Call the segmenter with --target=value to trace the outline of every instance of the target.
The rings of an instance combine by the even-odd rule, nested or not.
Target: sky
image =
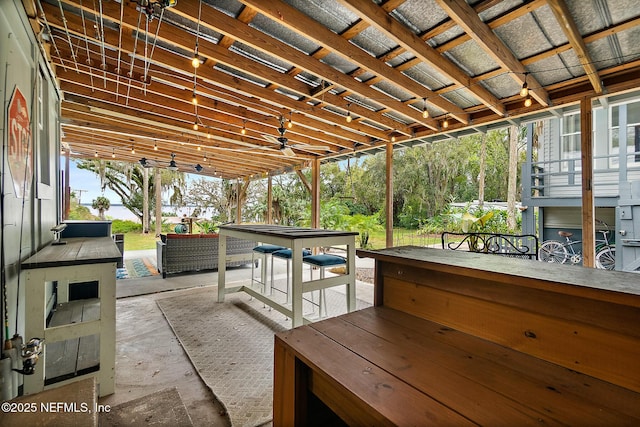
[[[112,204],[121,204],[119,196],[110,189],[106,188],[104,194],[101,190],[99,177],[94,173],[86,170],[78,169],[76,163],[71,160],[70,165],[69,180],[71,191],[76,193],[76,196],[82,204],[91,204],[93,200],[100,196],[107,197]]]
[[[100,180],[97,174],[83,169],[79,169],[74,161],[70,161],[69,179],[71,191],[75,193],[81,204],[91,204],[93,200],[100,196],[107,197],[112,205],[114,204],[118,205],[122,203],[120,197],[112,190],[105,188],[104,194],[100,187]],[[187,184],[192,180],[201,177],[201,175],[193,174],[186,174]],[[64,164],[64,159],[62,159],[62,164]]]

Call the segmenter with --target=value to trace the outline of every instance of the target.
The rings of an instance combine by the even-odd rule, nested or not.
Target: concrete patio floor
[[[179,393],[194,426],[229,426],[230,422],[221,404],[200,378],[156,303],[157,299],[170,297],[193,291],[197,288],[217,285],[217,271],[198,273],[169,275],[165,280],[161,275],[141,278],[117,279],[116,290],[116,386],[114,394],[101,398],[98,402],[112,407],[174,387]],[[247,280],[251,273],[251,268],[247,266],[227,269],[227,280],[231,282]],[[357,298],[370,302],[373,300],[373,285],[358,281],[356,292]],[[125,251],[125,258],[155,257],[155,251]],[[285,263],[275,262],[275,277],[284,277],[286,273]],[[356,258],[357,268],[373,268],[373,260]],[[103,417],[100,425],[109,426],[115,425]],[[123,423],[118,425],[145,425],[149,424]],[[263,305],[254,300],[255,304]]]

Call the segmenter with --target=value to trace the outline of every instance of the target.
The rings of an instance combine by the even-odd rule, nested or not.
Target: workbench
[[[44,338],[45,342],[43,354],[36,366],[34,375],[24,375],[24,394],[31,394],[50,388],[93,376],[98,382],[100,396],[111,394],[115,388],[115,342],[116,264],[121,255],[114,241],[109,237],[80,237],[63,239],[68,243],[61,245],[48,245],[23,262],[21,266],[25,281],[25,340],[35,337]],[[98,348],[99,364],[93,372],[82,374],[91,370],[81,366],[82,360],[77,362],[81,368],[71,378],[45,386],[45,382],[49,377],[46,371],[47,347],[63,341],[83,339],[94,341]],[[92,309],[96,311],[97,316],[87,317],[91,320],[54,326],[46,324],[48,312],[48,293],[45,289],[50,289],[56,283],[57,293],[56,307],[63,307],[71,303],[69,296],[74,287],[89,287],[96,290],[95,298],[90,298]]]

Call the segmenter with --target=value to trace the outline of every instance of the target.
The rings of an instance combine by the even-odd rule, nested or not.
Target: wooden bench
[[[441,233],[442,249],[455,250],[460,250],[519,258],[538,259],[538,254],[539,244],[537,236],[533,235],[519,235],[495,233],[474,232],[466,233],[445,232]]]
[[[274,405],[273,426],[312,425],[514,425],[640,425],[640,291],[634,274],[529,262],[525,260],[413,247],[402,247],[373,251],[358,251],[358,255],[376,258],[376,282],[374,307],[282,332],[275,336]],[[616,289],[599,289],[605,283]]]

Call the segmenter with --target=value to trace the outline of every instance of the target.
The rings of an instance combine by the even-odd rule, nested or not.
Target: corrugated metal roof
[[[50,49],[62,88],[69,100],[63,108],[65,142],[81,154],[88,134],[103,136],[104,153],[130,145],[131,135],[136,135],[136,152],[150,151],[155,143],[135,120],[159,123],[153,133],[168,143],[159,150],[165,154],[182,149],[180,158],[199,159],[194,140],[209,146],[225,163],[224,177],[241,177],[305,166],[310,158],[335,159],[350,151],[378,150],[370,141],[384,142],[395,136],[398,144],[422,143],[550,114],[552,109],[570,106],[585,96],[603,96],[640,87],[640,9],[636,0],[608,0],[488,1],[450,2],[442,0],[369,1],[341,0],[180,0],[176,6],[152,17],[147,35],[144,12],[134,1],[104,2],[102,13],[87,2],[62,0],[63,17],[57,0],[43,0],[43,6],[57,49]],[[132,95],[120,96],[126,76],[115,74],[116,56],[122,57],[121,70],[128,69],[134,42],[137,50],[136,60],[147,52],[153,91],[147,94],[143,80],[127,80],[141,100],[132,108]],[[292,140],[330,147],[328,152],[317,152],[296,144],[294,157],[286,157],[262,135],[277,135],[281,117],[298,124],[285,130]],[[76,73],[68,40],[75,46],[90,45],[92,64],[78,63]],[[102,134],[103,122],[111,120],[126,131],[121,143],[116,132]],[[526,80],[534,103],[525,109],[519,91]],[[188,59],[195,53],[197,33],[200,68],[193,70]],[[95,85],[90,76],[104,74],[109,84]],[[190,101],[195,90],[204,102],[194,106]],[[144,73],[143,62],[136,61],[133,72]],[[445,116],[451,123],[445,134],[441,125]],[[105,40],[95,37],[103,22]],[[103,50],[108,69],[99,69]],[[101,112],[88,114],[82,102]],[[195,121],[202,125],[198,132],[190,129]],[[158,29],[157,50],[150,56]],[[421,117],[426,98],[428,118]],[[84,27],[80,16],[81,7],[88,25]],[[129,114],[131,120],[115,120]],[[348,112],[354,120],[346,122]],[[254,146],[261,150],[244,150]]]

